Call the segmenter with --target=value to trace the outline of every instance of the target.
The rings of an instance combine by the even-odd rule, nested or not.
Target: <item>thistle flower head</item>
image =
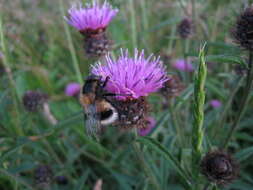
[[[94,66],[91,72],[96,75],[101,76],[104,81],[109,76],[109,80],[106,86],[106,88],[109,92],[117,94],[131,95],[131,98],[137,99],[142,96],[146,96],[153,92],[155,92],[162,87],[164,82],[167,81],[166,72],[164,66],[159,62],[159,58],[156,58],[151,55],[147,58],[145,58],[143,49],[140,53],[136,49],[134,57],[130,57],[127,50],[125,51],[121,50],[121,55],[115,61],[111,55],[107,55],[105,64],[100,63]],[[126,99],[130,96],[119,96],[118,99]]]
[[[75,82],[67,84],[66,89],[65,87],[65,92],[66,96],[77,96],[80,92],[81,87],[79,83],[76,83]]]
[[[34,174],[34,176],[35,184],[40,187],[43,188],[47,188],[50,184],[52,181],[53,176],[53,172],[50,166],[46,165],[40,165],[35,169]]]
[[[253,5],[251,5],[251,6],[245,9],[238,18],[235,26],[233,30],[232,31],[233,36],[238,44],[242,45],[240,46],[248,50],[253,50],[253,34],[252,30],[253,26]]]
[[[222,106],[222,104],[219,100],[215,99],[214,99],[209,102],[212,107],[214,108],[218,108]]]
[[[26,110],[30,112],[35,112],[39,110],[46,101],[47,101],[48,97],[47,95],[41,92],[37,91],[28,91],[24,94],[23,99],[23,104]]]
[[[194,28],[192,20],[188,18],[184,18],[179,24],[177,28],[177,30],[181,38],[185,39],[191,37],[191,36],[193,33]]]
[[[56,183],[60,185],[67,185],[68,183],[69,182],[67,177],[65,176],[56,176],[55,179]]]
[[[229,183],[235,179],[238,175],[239,171],[239,166],[231,156],[225,152],[223,151],[218,150],[207,153],[201,162],[201,170],[202,174],[206,176],[210,181],[219,185],[225,185]]]
[[[69,24],[76,28],[77,29],[81,32],[89,31],[90,30],[92,31],[101,29],[105,29],[111,21],[116,15],[118,11],[117,9],[113,9],[110,4],[105,1],[102,5],[97,2],[97,0],[93,0],[93,4],[87,4],[84,8],[81,3],[72,5],[72,6],[68,11],[69,16],[65,18]]]

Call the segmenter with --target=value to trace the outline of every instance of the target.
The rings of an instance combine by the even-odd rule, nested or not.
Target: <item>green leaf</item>
[[[240,64],[245,66],[246,67],[247,65],[244,60],[240,57],[239,57],[232,55],[210,55],[205,57],[207,63],[208,62],[212,62],[223,63],[227,63]]]
[[[236,159],[241,162],[246,160],[247,159],[251,156],[253,155],[253,146],[246,148],[240,151],[235,154]]]
[[[90,170],[87,170],[77,182],[77,184],[75,188],[73,189],[78,190],[83,190],[84,188],[84,186],[90,172]]]
[[[154,150],[158,153],[162,155],[171,163],[174,168],[184,180],[185,180],[186,184],[190,185],[190,178],[185,171],[184,168],[182,168],[180,164],[169,151],[167,151],[165,147],[155,140],[149,137],[140,137],[136,140],[138,141],[149,147],[153,150]]]

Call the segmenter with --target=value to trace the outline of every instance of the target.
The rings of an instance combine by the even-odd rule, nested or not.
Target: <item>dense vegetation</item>
[[[136,129],[122,129],[116,126],[107,126],[99,138],[93,138],[86,134],[83,115],[83,109],[76,96],[66,96],[65,87],[72,82],[80,83],[90,73],[90,65],[95,63],[100,58],[88,57],[84,50],[84,40],[77,30],[67,24],[64,18],[72,1],[62,0],[1,0],[0,5],[0,190],[51,189],[99,190],[102,181],[102,189],[119,190],[143,189],[190,190],[220,189],[247,190],[253,189],[253,142],[252,116],[253,104],[251,85],[252,77],[250,62],[252,47],[243,48],[237,43],[232,34],[235,30],[237,18],[251,2],[245,0],[111,0],[110,4],[120,10],[108,27],[107,32],[108,36],[113,42],[112,50],[115,56],[119,56],[120,48],[129,49],[129,54],[133,55],[134,49],[144,49],[147,56],[152,53],[156,56],[160,55],[169,75],[175,77],[169,89],[148,95],[148,100],[151,106],[150,114],[156,121],[155,126],[147,136],[138,136]],[[212,164],[207,161],[210,155],[201,164],[201,160],[210,151],[221,156],[226,160],[221,163],[228,163],[231,170],[225,180],[234,178],[238,171],[238,163],[240,163],[240,173],[237,179],[226,185],[220,185],[221,181],[206,178]],[[45,113],[45,109],[25,110],[24,93],[33,90],[40,91],[42,97],[47,100],[49,111]],[[191,72],[174,66],[180,60],[185,60],[192,65]],[[251,43],[252,39],[247,39]]]

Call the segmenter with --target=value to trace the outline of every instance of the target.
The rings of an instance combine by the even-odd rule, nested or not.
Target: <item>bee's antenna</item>
[[[107,93],[103,94],[104,97],[109,96],[132,96],[132,94],[122,94],[110,93]]]

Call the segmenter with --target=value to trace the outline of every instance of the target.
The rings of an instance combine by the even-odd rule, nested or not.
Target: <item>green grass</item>
[[[179,76],[183,81],[185,88],[179,96],[170,100],[169,108],[162,109],[162,99],[160,95],[154,94],[148,97],[152,107],[151,115],[157,120],[156,127],[148,137],[136,137],[133,130],[123,131],[115,127],[108,127],[98,141],[86,135],[81,106],[76,98],[64,96],[64,87],[70,82],[80,82],[88,75],[90,66],[97,60],[87,58],[84,53],[82,36],[73,28],[67,25],[63,18],[71,2],[70,0],[5,0],[0,6],[0,53],[4,55],[0,60],[0,190],[18,190],[35,189],[33,174],[35,168],[40,164],[50,165],[55,175],[65,175],[69,181],[68,185],[62,186],[52,183],[50,189],[54,190],[61,189],[85,190],[92,189],[99,178],[103,180],[103,189],[118,190],[144,189],[179,190],[204,190],[205,184],[210,189],[253,190],[253,160],[253,122],[252,113],[253,109],[252,90],[245,97],[244,85],[249,90],[249,80],[235,74],[234,67],[238,64],[246,65],[248,55],[233,43],[230,33],[237,16],[247,1],[217,0],[116,0],[109,1],[120,11],[107,30],[114,43],[113,55],[118,55],[120,48],[128,48],[132,55],[134,48],[145,49],[146,54],[165,55],[171,56],[173,60],[180,58],[188,58],[200,72],[184,74],[172,68],[169,61],[164,62],[167,66],[168,73]],[[238,180],[226,187],[216,187],[208,182],[199,172],[199,160],[209,151],[218,147],[226,148],[240,161],[241,171]],[[50,124],[41,113],[28,113],[22,105],[22,97],[27,90],[39,90],[48,94],[51,112],[58,121],[57,125]],[[186,41],[181,39],[177,33],[177,25],[185,16],[194,18],[195,23],[195,35]],[[211,99],[219,99],[222,103],[221,108],[215,109],[208,104]],[[244,97],[244,108],[239,107],[242,97]],[[207,63],[207,75],[205,80],[204,64]],[[204,51],[199,52],[205,43]],[[1,68],[5,68],[6,72],[1,72]],[[236,126],[232,132],[230,126]],[[211,67],[208,62],[214,62]]]

